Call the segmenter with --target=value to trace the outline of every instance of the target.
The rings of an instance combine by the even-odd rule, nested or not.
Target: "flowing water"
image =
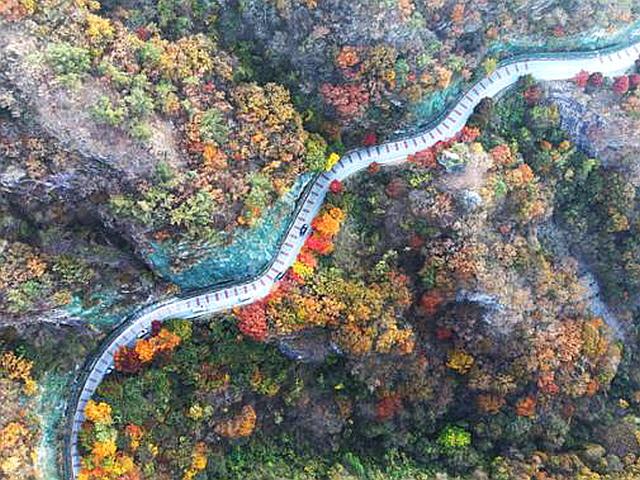
[[[40,392],[36,404],[36,414],[40,417],[42,435],[37,452],[37,466],[39,474],[39,478],[49,480],[60,480],[57,464],[57,460],[61,450],[61,443],[57,436],[59,427],[64,416],[65,400],[68,389],[68,383],[72,374],[63,375],[56,373],[45,373],[39,382]]]

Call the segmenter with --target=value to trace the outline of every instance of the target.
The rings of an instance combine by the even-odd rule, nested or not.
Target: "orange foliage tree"
[[[241,333],[257,341],[265,341],[268,332],[265,306],[263,302],[256,302],[250,305],[234,310],[235,315],[238,320],[237,326]]]
[[[341,225],[345,218],[344,212],[339,208],[329,205],[312,221],[313,234],[307,238],[304,246],[292,268],[293,273],[301,280],[312,274],[318,262],[312,254],[327,255],[333,251],[333,239],[339,231]]]
[[[179,336],[165,328],[161,328],[156,334],[147,339],[141,339],[137,341],[133,347],[123,346],[118,349],[114,356],[115,367],[119,371],[127,373],[135,373],[145,364],[150,363],[158,354],[171,352],[179,345],[181,340]]]
[[[516,404],[516,413],[518,416],[529,417],[534,417],[536,408],[536,403],[537,403],[535,398],[531,396],[527,396],[519,400]]]
[[[256,425],[257,416],[254,407],[250,405],[244,405],[238,415],[226,421],[219,423],[215,428],[215,432],[226,438],[237,438],[246,437],[252,434]]]
[[[344,213],[340,208],[330,206],[321,214],[316,217],[312,222],[312,226],[317,233],[326,237],[333,237],[339,232],[340,226],[345,217]]]

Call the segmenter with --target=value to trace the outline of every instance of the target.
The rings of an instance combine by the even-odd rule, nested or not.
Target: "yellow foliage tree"
[[[463,375],[467,373],[470,370],[474,363],[474,358],[466,352],[459,350],[455,350],[450,353],[448,358],[447,365],[450,368]]]
[[[90,40],[94,42],[101,42],[113,38],[114,34],[114,29],[109,19],[104,18],[94,14],[89,13],[86,17],[87,26],[85,31]]]
[[[112,422],[112,418],[111,416],[112,410],[110,405],[104,402],[96,402],[92,399],[87,402],[85,409],[85,416],[87,420],[97,424],[110,425]]]
[[[25,398],[23,394],[33,394],[36,390],[36,384],[31,375],[33,363],[10,351],[0,353],[0,397],[2,401],[0,408],[0,478],[16,480],[23,480],[35,478],[36,474],[35,464],[37,443],[40,437],[38,425],[35,418],[26,413],[34,408],[32,399]]]
[[[102,462],[105,458],[109,457],[114,456],[117,450],[116,444],[114,439],[108,439],[103,441],[96,441],[93,446],[92,451],[93,458],[98,462]]]
[[[17,355],[11,351],[5,351],[0,356],[0,369],[10,380],[20,380],[24,381],[25,379],[30,378],[33,363]]]
[[[197,443],[192,455],[191,465],[183,475],[183,480],[192,480],[197,474],[199,472],[205,469],[207,465],[206,446],[203,442]]]
[[[11,380],[17,380],[23,382],[23,390],[26,395],[34,395],[37,391],[37,385],[35,381],[31,376],[33,366],[33,362],[15,354],[13,351],[7,351],[0,354],[0,372],[5,376]]]

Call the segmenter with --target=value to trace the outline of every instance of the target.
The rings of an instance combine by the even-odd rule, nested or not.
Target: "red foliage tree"
[[[636,73],[632,73],[634,74],[629,75],[629,80],[630,88],[635,90],[636,89],[640,86],[640,74]]]
[[[317,259],[309,249],[304,246],[297,257],[297,260],[306,265],[313,268],[317,267]]]
[[[533,417],[535,414],[537,402],[534,396],[528,396],[519,400],[516,404],[515,410],[518,416],[529,417]]]
[[[453,142],[453,139],[449,139],[445,140],[442,140],[437,142],[431,147],[435,155],[452,146]]]
[[[162,322],[158,320],[153,320],[151,323],[151,334],[152,336],[156,336],[160,331],[162,327]]]
[[[523,94],[524,99],[528,106],[532,106],[537,105],[542,97],[542,92],[541,88],[537,85],[532,85],[525,90]]]
[[[208,94],[213,94],[211,93],[215,92],[215,84],[211,81],[209,81],[203,84],[201,88],[202,88],[203,93]]]
[[[305,245],[309,250],[313,251],[322,255],[326,255],[330,253],[333,249],[333,245],[330,239],[326,237],[313,233],[306,241]]]
[[[459,132],[458,136],[459,140],[466,143],[470,143],[475,141],[479,136],[481,132],[479,128],[466,126]]]
[[[380,171],[380,164],[376,162],[372,162],[368,167],[367,169],[370,174],[374,174]]]
[[[420,300],[420,306],[427,314],[431,315],[435,314],[441,304],[443,303],[444,299],[443,295],[437,290],[431,290],[423,294]]]
[[[355,118],[362,114],[366,109],[369,103],[369,93],[365,86],[357,84],[339,85],[333,85],[326,83],[320,87],[320,92],[326,102],[334,108],[339,117],[348,120]]]
[[[491,149],[489,153],[496,164],[501,165],[511,165],[514,161],[513,155],[509,146],[505,144],[500,144]]]
[[[151,31],[147,28],[144,26],[140,26],[142,27],[138,27],[135,31],[136,36],[141,40],[144,41],[148,41],[151,36]]]
[[[377,137],[375,133],[371,132],[365,134],[364,139],[363,137],[362,145],[366,147],[372,146],[377,144]]]
[[[126,346],[122,346],[115,352],[114,359],[115,369],[120,372],[133,374],[139,372],[142,366],[142,363],[134,349]]]
[[[444,327],[438,327],[435,332],[436,338],[440,341],[445,341],[450,340],[453,336],[453,332],[450,328]]]
[[[612,90],[618,95],[622,95],[626,94],[629,90],[630,84],[628,76],[624,75],[616,78],[612,86]]]
[[[581,70],[574,78],[574,80],[577,86],[581,88],[585,88],[587,85],[589,81],[589,74],[586,70]]]
[[[429,148],[424,150],[419,151],[412,155],[408,155],[408,161],[418,164],[426,168],[436,168],[437,166],[436,155],[433,149]]]
[[[409,247],[413,249],[418,249],[422,247],[425,243],[425,241],[422,237],[415,233],[412,233],[408,241]]]
[[[343,192],[343,185],[341,181],[337,180],[333,180],[330,184],[329,189],[331,193],[335,194],[339,194]]]
[[[376,416],[377,420],[381,421],[385,421],[393,417],[402,407],[402,401],[400,395],[396,393],[387,395],[378,400],[376,407]]]
[[[555,377],[554,372],[545,372],[540,375],[537,382],[539,388],[541,392],[551,395],[557,395],[560,390],[558,386],[555,382]]]
[[[268,331],[265,304],[262,302],[257,302],[241,308],[236,313],[238,320],[237,326],[242,334],[257,341],[263,341],[266,339]]]
[[[396,177],[391,180],[387,185],[385,189],[385,194],[391,198],[399,198],[403,196],[407,193],[408,189],[407,183],[400,177]]]

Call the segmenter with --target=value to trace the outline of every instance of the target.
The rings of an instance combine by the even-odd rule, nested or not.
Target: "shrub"
[[[122,102],[113,103],[108,97],[103,95],[98,100],[91,110],[91,113],[98,122],[107,124],[111,126],[118,126],[122,124],[128,113],[126,106],[122,104]]]
[[[151,97],[149,97],[143,89],[139,87],[134,87],[129,95],[125,97],[125,101],[131,114],[140,117],[148,116],[154,109],[154,103]]]
[[[91,66],[91,59],[89,51],[83,48],[73,46],[67,43],[50,44],[47,50],[45,58],[56,74],[66,83],[73,83],[77,81],[81,75],[87,72]]]
[[[201,137],[203,141],[213,141],[221,145],[225,143],[229,133],[226,121],[221,112],[214,108],[205,111],[202,117],[199,130]]]
[[[148,124],[141,122],[136,122],[130,125],[129,130],[130,134],[136,139],[144,142],[148,140],[152,137],[152,131]]]
[[[438,436],[437,443],[445,454],[450,455],[456,453],[457,451],[465,449],[471,445],[471,433],[460,427],[452,425],[447,425]]]
[[[323,137],[317,134],[313,133],[310,134],[305,143],[305,154],[304,158],[306,169],[313,171],[320,171],[324,170],[327,144]]]

